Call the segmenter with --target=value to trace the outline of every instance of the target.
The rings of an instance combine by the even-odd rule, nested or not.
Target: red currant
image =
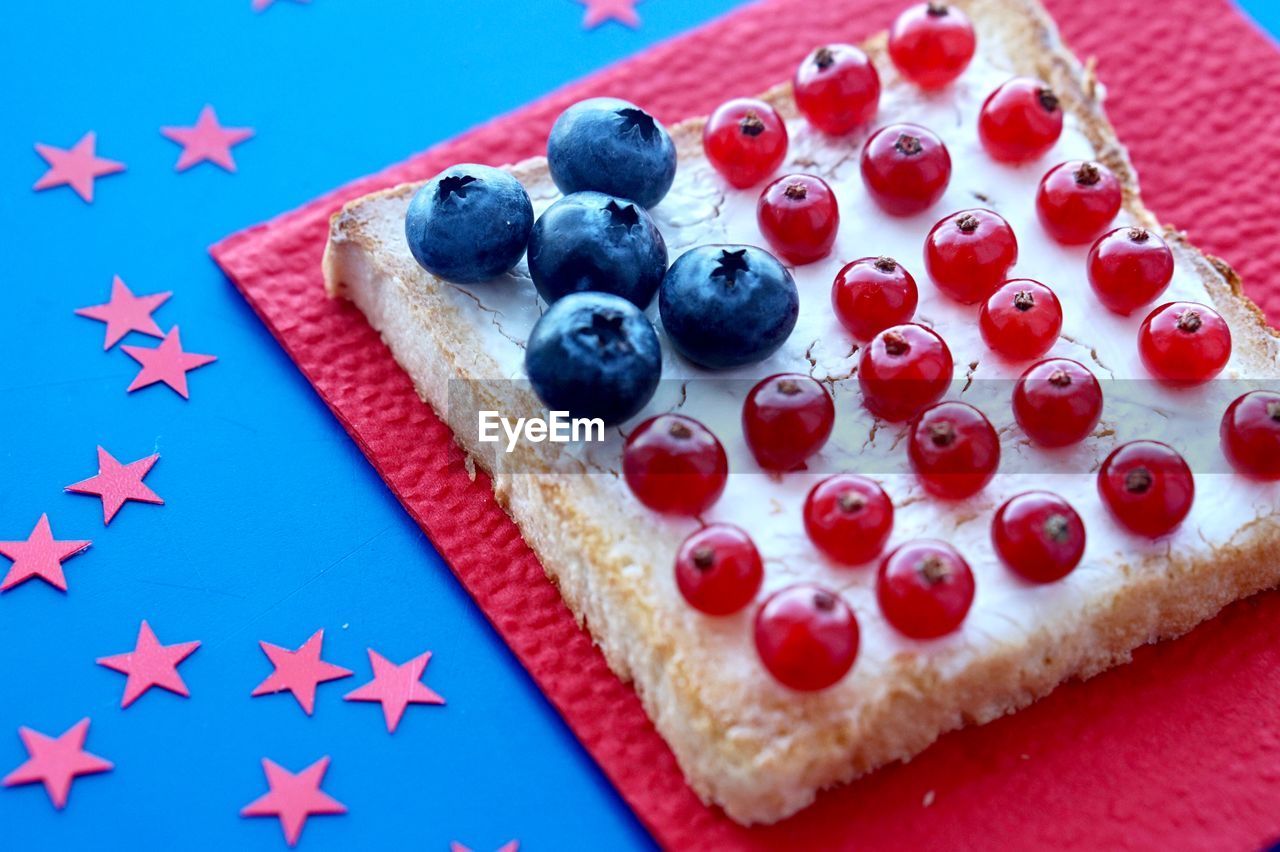
[[[623,454],[624,476],[632,492],[645,506],[660,512],[693,516],[705,511],[719,498],[727,483],[728,467],[726,454],[719,440],[701,422],[682,415],[664,414],[650,419],[639,425],[627,439]]]
[[[1038,158],[1047,152],[1059,138],[1063,124],[1063,113],[1057,96],[1043,81],[1019,76],[1004,83],[990,94],[981,108],[978,127],[980,140],[990,156],[996,160],[1008,163],[1022,163]]]
[[[734,187],[743,188],[753,186],[775,171],[783,163],[788,147],[788,132],[784,121],[770,104],[759,99],[737,98],[726,102],[716,109],[703,127],[703,140],[704,150],[713,167]]]
[[[1032,491],[1012,497],[997,510],[992,523],[992,535],[995,550],[1006,565],[1025,579],[1040,583],[1056,581],[1066,576],[1079,564],[1085,548],[1086,536],[1084,523],[1072,506],[1058,495],[1042,491]]]
[[[1063,324],[1062,308],[1054,292],[1046,286],[1031,279],[1015,279],[1006,282],[982,304],[979,315],[980,332],[987,346],[999,355],[1011,360],[1029,360],[1043,356],[1057,340]]]
[[[926,269],[939,290],[953,299],[966,304],[973,304],[984,300],[1006,279],[1009,268],[1016,262],[1018,255],[1017,240],[1008,222],[991,210],[972,209],[958,212],[939,221],[927,235],[925,247]]]
[[[949,348],[936,332],[919,324],[908,323],[891,327],[879,333],[862,350],[859,363],[858,378],[865,407],[874,415],[883,419],[896,422],[910,419],[926,406],[940,399],[953,379],[954,364]]]
[[[792,373],[770,376],[757,383],[748,394],[743,408],[742,421],[747,444],[760,466],[766,470],[784,472],[802,468],[809,457],[820,450],[831,434],[836,411],[831,395],[822,384],[808,375]]]
[[[1189,513],[1194,498],[1195,488],[1192,472],[1181,455],[1165,444],[1147,440],[1126,443],[1111,453],[1100,468],[1097,481],[1101,498],[1118,522],[1133,532],[1150,537],[1157,537],[1173,530]]]
[[[1018,380],[1013,393],[1012,406],[1015,419],[1030,439],[1040,446],[1052,448],[1061,447],[1079,442],[1090,434],[1100,419],[1103,407],[1103,393],[1096,376],[1080,363],[1064,358],[1055,358],[1038,362],[1026,370]]]
[[[977,493],[993,478],[1000,460],[1000,447],[998,435],[986,417],[977,409],[965,403],[951,401],[936,404],[924,410],[912,424],[908,439],[908,457],[925,490],[934,496],[946,499],[962,499]]]
[[[880,553],[892,530],[894,515],[894,507],[889,497],[874,480],[851,474],[839,474],[823,480],[815,485],[806,498],[803,513],[805,528],[813,544],[828,557],[840,563],[854,565],[868,562]]]
[[[1250,476],[1265,480],[1280,479],[1280,393],[1268,391],[1251,391],[1234,400],[1224,414],[1220,431],[1222,447],[1225,455],[1236,469]]]
[[[964,620],[975,594],[975,584],[969,565],[953,547],[941,541],[922,540],[903,544],[887,555],[878,569],[876,591],[879,606],[887,621],[901,633],[916,639],[928,639],[942,636],[955,630]]]
[[[853,610],[835,593],[813,584],[797,584],[778,591],[765,600],[755,616],[754,637],[758,654],[763,664],[773,677],[785,686],[798,691],[817,691],[833,685],[849,671],[855,661],[859,644],[859,629]]]
[[[1036,199],[1036,207],[1039,220],[1047,232],[1057,241],[1064,244],[1082,244],[1092,242],[1118,213],[1122,203],[1122,190],[1118,178],[1104,165],[1099,162],[1074,160],[1062,163],[1048,171],[1040,182]]]
[[[761,231],[775,249],[787,260],[795,264],[803,264],[815,261],[827,255],[835,241],[839,223],[839,213],[835,195],[825,181],[813,175],[787,175],[776,180],[767,186],[760,197],[757,208],[758,223]]]
[[[838,320],[859,341],[867,341],[886,328],[908,322],[914,315],[918,302],[918,290],[915,280],[907,270],[890,257],[865,257],[854,261],[843,267],[836,276],[832,290],[832,305]]]
[[[861,172],[869,194],[883,210],[894,216],[908,216],[920,213],[934,204],[945,193],[951,174],[951,159],[946,147],[936,135],[922,127],[910,124],[893,124],[876,131],[865,143],[861,157]]]
[[[675,573],[677,584],[686,601],[697,610],[712,615],[728,615],[740,610],[753,600],[763,581],[764,573],[761,557],[750,536],[739,527],[718,522],[699,529],[686,538],[676,556]]]
[[[889,32],[888,48],[891,59],[904,77],[925,89],[936,89],[951,83],[967,68],[975,52],[976,40],[973,27],[966,15],[958,8],[943,2],[926,2],[909,7],[896,18]]]
[[[1195,385],[1211,380],[1225,367],[1231,355],[1232,343],[1230,329],[1221,315],[1206,305],[1190,302],[1171,302],[1154,309],[1140,326],[1138,340],[1140,357],[1146,367],[1157,379],[1174,385]]]
[[[801,64],[795,73],[793,89],[796,106],[809,122],[823,132],[832,135],[842,135],[868,123],[877,111],[881,86],[875,66],[861,49],[847,44],[833,44],[817,48]]]
[[[1091,287],[1104,306],[1118,314],[1125,315],[1152,301],[1163,292],[1170,282],[1174,271],[1174,263],[1171,251],[1160,237],[1143,228],[1126,227],[1113,230],[1099,238],[1093,245],[1087,258],[1087,274]]]

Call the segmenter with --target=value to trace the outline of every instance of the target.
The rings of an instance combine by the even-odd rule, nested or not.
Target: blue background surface
[[[205,253],[211,242],[524,103],[562,84],[729,10],[738,0],[650,0],[637,7],[644,23],[635,32],[613,22],[585,33],[581,7],[568,0],[395,0],[277,4],[257,15],[246,0],[205,3],[139,0],[131,3],[26,3],[8,9],[0,39],[0,115],[0,264],[5,315],[0,354],[0,540],[25,538],[41,512],[48,512],[57,538],[93,538],[93,548],[67,562],[68,595],[34,580],[0,596],[0,776],[26,759],[15,729],[24,724],[53,736],[90,715],[89,750],[117,763],[113,772],[76,781],[66,811],[55,812],[40,785],[0,789],[0,832],[17,847],[282,848],[282,833],[275,819],[241,820],[238,809],[265,791],[262,756],[297,771],[326,753],[334,758],[323,788],[348,806],[348,816],[311,818],[301,838],[304,848],[403,846],[443,850],[455,839],[481,852],[518,837],[524,849],[645,849],[652,842],[338,424]],[[138,366],[118,349],[102,353],[103,325],[72,315],[73,308],[106,301],[114,273],[138,293],[175,291],[155,317],[163,329],[179,323],[187,349],[219,355],[218,363],[191,374],[189,403],[161,385],[125,394]],[[94,663],[96,657],[130,650],[143,617],[165,644],[197,639],[205,644],[179,668],[193,697],[152,690],[126,711],[118,708],[125,678]],[[424,681],[448,700],[447,707],[410,707],[396,735],[387,735],[378,705],[343,702],[341,695],[370,678],[366,646],[398,662],[432,649]],[[251,699],[250,690],[272,670],[257,641],[295,648],[319,627],[326,630],[324,657],[357,673],[319,688],[315,716],[307,718],[288,694]],[[166,501],[164,508],[130,503],[105,530],[98,499],[62,493],[63,486],[94,474],[99,442],[124,463],[158,451],[162,457],[147,481]],[[86,205],[67,188],[30,192],[45,167],[32,143],[70,147],[87,129],[98,132],[98,155],[126,162],[128,172],[97,181],[95,204]],[[258,136],[234,149],[236,176],[207,163],[179,175],[172,168],[181,149],[158,134],[160,125],[192,125],[205,102],[214,105],[224,125],[255,127]],[[1280,29],[1280,8],[1268,0],[1244,3],[1272,33]],[[156,344],[135,333],[125,343]]]

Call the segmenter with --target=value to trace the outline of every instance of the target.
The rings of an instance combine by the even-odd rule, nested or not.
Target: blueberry
[[[627,299],[643,309],[650,303],[666,271],[667,253],[664,239],[649,214],[633,202],[596,192],[581,192],[569,195],[556,202],[539,217],[532,230],[528,245],[528,262],[530,274],[540,295],[550,303],[572,292],[597,291],[611,293]]]
[[[798,318],[798,292],[790,272],[771,254],[757,247],[734,245],[711,245],[695,248],[679,257],[667,272],[659,292],[659,308],[665,330],[674,347],[692,362],[711,369],[733,367],[762,360],[777,350],[792,332]]]
[[[409,206],[405,222],[406,237],[413,256],[425,270],[443,279],[457,283],[476,283],[490,280],[507,272],[518,263],[524,251],[533,223],[532,205],[525,189],[510,173],[489,166],[470,164],[459,164],[444,170],[426,183],[416,192]]]
[[[589,189],[631,199],[648,209],[659,203],[671,187],[676,169],[675,147],[665,127],[642,109],[626,101],[612,98],[593,98],[576,103],[561,114],[553,126],[548,141],[548,163],[553,180],[565,195]]]
[[[572,417],[601,418],[607,426],[619,423],[638,413],[653,396],[661,374],[661,349],[655,330],[643,313],[630,302],[612,294],[590,292],[570,294],[552,305],[534,327],[526,346],[526,370],[533,388],[549,410],[569,411]]]

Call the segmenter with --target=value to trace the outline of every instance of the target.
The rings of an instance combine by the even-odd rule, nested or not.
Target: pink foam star
[[[511,840],[497,849],[496,852],[518,852],[520,843],[516,840]],[[450,843],[450,852],[473,852],[470,847],[456,841]]]
[[[143,366],[126,390],[130,392],[162,381],[185,399],[189,397],[186,373],[215,361],[216,356],[185,352],[182,348],[179,329],[175,325],[156,348],[128,345],[123,345],[121,350]]]
[[[33,189],[38,191],[68,184],[86,203],[93,203],[94,183],[96,178],[124,171],[126,165],[116,161],[97,157],[95,152],[96,134],[90,130],[70,149],[63,149],[41,143],[35,143],[35,150],[49,165],[49,169],[34,185]]]
[[[252,0],[252,7],[255,12],[260,12],[271,6],[275,0]],[[295,0],[295,2],[306,4],[311,0]]]
[[[174,169],[180,172],[204,161],[212,162],[230,172],[236,172],[236,167],[230,148],[255,135],[251,128],[221,126],[212,106],[206,105],[201,111],[196,124],[190,127],[165,126],[161,128],[162,135],[182,145],[183,149]]]
[[[583,28],[592,29],[609,20],[615,20],[628,26],[634,28],[638,26],[641,19],[634,8],[640,0],[577,0],[578,4],[587,6],[583,21]]]
[[[374,679],[344,696],[345,700],[381,702],[388,731],[394,733],[406,709],[409,704],[445,704],[444,699],[419,681],[432,655],[429,651],[401,665],[393,664],[371,649],[367,650],[374,674]]]
[[[52,738],[26,727],[19,728],[19,735],[29,755],[29,759],[2,779],[5,786],[14,786],[38,782],[42,782],[55,807],[61,809],[66,805],[72,781],[78,776],[104,772],[114,768],[112,763],[83,750],[90,721],[87,717],[56,738]]]
[[[317,684],[351,676],[351,670],[323,661],[320,657],[324,630],[320,629],[294,652],[260,640],[260,646],[275,668],[274,672],[259,684],[250,695],[255,696],[278,693],[287,690],[291,692],[307,715],[313,714]]]
[[[147,621],[142,620],[134,650],[130,652],[99,658],[97,664],[127,675],[121,707],[126,708],[152,687],[157,686],[185,697],[189,696],[189,692],[176,667],[200,646],[199,640],[165,646],[160,644]]]
[[[151,315],[157,308],[170,298],[172,292],[166,292],[136,297],[118,275],[113,277],[111,295],[107,303],[75,309],[76,314],[107,324],[104,350],[109,349],[130,332],[135,331],[155,337],[164,337]]]
[[[154,504],[163,504],[163,500],[142,482],[160,456],[157,454],[123,465],[99,445],[97,449],[99,470],[97,475],[65,487],[66,491],[98,496],[102,499],[104,512],[104,524],[109,524],[125,502],[129,500]]]
[[[297,774],[291,773],[265,757],[262,762],[270,791],[244,807],[241,812],[241,817],[275,816],[279,818],[287,843],[291,846],[296,845],[308,816],[346,813],[346,806],[319,789],[330,762],[329,756],[325,756]]]
[[[0,585],[0,591],[5,591],[30,579],[38,577],[64,592],[67,588],[61,562],[89,548],[91,542],[87,540],[54,540],[47,514],[42,514],[27,540],[0,542],[0,554],[14,561]]]

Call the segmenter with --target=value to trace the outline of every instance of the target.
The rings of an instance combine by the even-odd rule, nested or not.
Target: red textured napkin
[[[1067,685],[1030,709],[987,726],[950,735],[908,765],[894,766],[820,797],[817,804],[779,826],[746,830],[696,800],[629,686],[619,683],[573,620],[515,527],[495,503],[486,476],[471,481],[447,429],[419,399],[377,336],[350,304],[324,298],[320,267],[329,214],[343,201],[396,182],[424,178],[455,161],[510,162],[541,152],[551,121],[568,104],[587,95],[611,94],[637,101],[668,122],[708,112],[727,96],[757,92],[786,77],[807,48],[836,37],[854,41],[885,27],[907,0],[768,0],[658,47],[367,179],[358,181],[272,222],[235,234],[213,248],[214,256],[329,405],[644,823],[663,845],[677,848],[1014,847],[1095,848],[1254,848],[1280,831],[1280,596],[1272,592],[1237,605],[1185,639],[1142,650],[1134,663],[1082,684]],[[1078,55],[1094,55],[1111,94],[1110,113],[1136,161],[1149,205],[1165,220],[1186,229],[1196,242],[1233,263],[1274,322],[1280,319],[1280,192],[1280,52],[1224,0],[1047,0]]]

